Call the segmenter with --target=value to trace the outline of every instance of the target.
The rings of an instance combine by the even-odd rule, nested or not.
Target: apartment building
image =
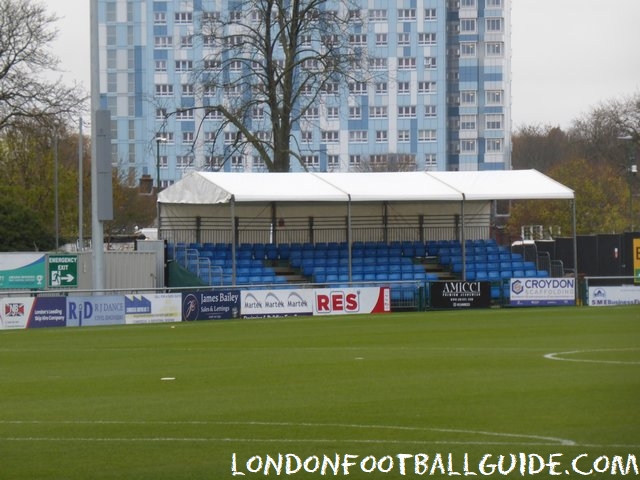
[[[510,0],[327,0],[318,7],[342,15],[350,21],[343,39],[350,52],[360,52],[368,75],[352,75],[324,85],[322,93],[306,92],[314,100],[293,123],[291,171],[462,170],[510,169]],[[227,105],[231,98],[248,95],[233,83],[213,85],[203,73],[224,66],[217,78],[247,77],[246,64],[224,61],[225,52],[212,44],[214,35],[205,30],[211,21],[236,21],[250,26],[259,0],[236,1],[204,0],[99,0],[100,75],[101,107],[111,110],[114,166],[133,184],[145,175],[165,187],[193,170],[267,171],[268,167],[252,146],[238,141],[242,134],[212,106]],[[258,104],[244,114],[243,125],[268,143],[270,112]],[[242,38],[228,25],[226,39]],[[311,35],[300,42],[320,41]]]

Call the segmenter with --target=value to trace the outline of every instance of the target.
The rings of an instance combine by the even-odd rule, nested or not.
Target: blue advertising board
[[[240,290],[235,289],[233,290],[197,291],[195,292],[183,293],[182,302],[182,321],[227,319],[238,318],[240,314]]]

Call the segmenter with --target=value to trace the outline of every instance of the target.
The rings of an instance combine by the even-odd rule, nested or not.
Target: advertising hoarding
[[[575,299],[576,287],[575,278],[563,277],[556,278],[550,277],[545,278],[513,278],[510,282],[510,305],[515,306],[550,306],[575,305]]]
[[[489,282],[473,281],[447,281],[445,282],[432,282],[430,285],[430,303],[433,308],[454,309],[487,308],[491,306],[491,285]]]

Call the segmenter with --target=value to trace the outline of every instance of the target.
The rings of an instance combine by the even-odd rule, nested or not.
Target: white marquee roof
[[[348,202],[405,201],[467,201],[529,199],[574,199],[574,191],[536,170],[510,170],[506,171],[441,172],[347,173],[265,173],[193,172],[158,194],[158,202],[164,204],[196,204],[200,205],[230,203],[232,199],[237,203],[294,202]]]

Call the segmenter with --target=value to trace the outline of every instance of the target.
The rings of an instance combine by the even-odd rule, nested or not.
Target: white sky
[[[573,121],[605,101],[622,98],[640,92],[640,0],[512,0],[512,117],[514,129],[529,124],[568,127]],[[90,85],[89,0],[43,0],[49,10],[61,18],[58,24],[59,36],[54,50],[62,62],[63,77],[66,82],[78,81],[88,90]]]

